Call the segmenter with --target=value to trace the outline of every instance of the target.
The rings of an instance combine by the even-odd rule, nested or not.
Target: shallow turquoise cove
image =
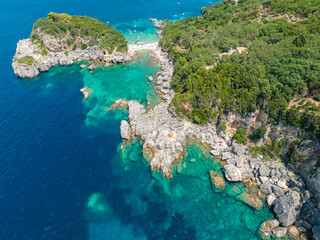
[[[148,81],[148,76],[154,76],[160,69],[159,64],[150,61],[150,56],[148,51],[141,51],[138,59],[126,65],[116,65],[106,68],[102,65],[92,72],[91,72],[86,69],[81,70],[83,77],[83,85],[92,90],[92,93],[88,99],[89,100],[83,100],[83,103],[89,110],[85,121],[87,125],[95,125],[99,124],[99,121],[108,121],[108,119],[123,119],[127,116],[123,110],[108,110],[117,99],[136,100],[140,102],[147,107],[149,101],[149,105],[155,104],[161,101],[160,97],[155,95],[154,85]]]
[[[230,193],[238,194],[235,190],[242,191],[247,191],[241,183],[226,183],[226,192],[221,193],[217,193],[213,191],[208,173],[209,170],[213,170],[222,174],[220,162],[211,156],[207,149],[194,142],[189,142],[185,156],[181,164],[176,164],[182,166],[179,173],[174,173],[173,179],[167,179],[159,173],[150,172],[150,167],[141,154],[141,143],[137,141],[131,145],[126,146],[123,150],[117,149],[122,156],[122,166],[117,166],[116,171],[126,179],[123,183],[131,183],[130,187],[134,189],[131,193],[127,195],[126,199],[133,202],[135,213],[141,215],[145,214],[147,202],[151,199],[155,200],[163,197],[163,202],[161,208],[166,209],[170,212],[171,216],[167,216],[161,223],[161,231],[166,232],[172,223],[172,216],[176,215],[181,216],[186,223],[186,231],[190,231],[190,235],[195,234],[190,239],[258,239],[257,230],[260,224],[264,221],[273,218],[273,216],[268,208],[264,206],[262,210],[258,211],[228,195]],[[148,196],[149,200],[144,200],[144,195]],[[153,191],[156,187],[159,192]],[[131,159],[139,159],[134,161]],[[159,211],[161,215],[161,209]]]

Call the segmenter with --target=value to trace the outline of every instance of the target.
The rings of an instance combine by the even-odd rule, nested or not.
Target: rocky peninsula
[[[241,127],[252,133],[268,120],[268,115],[260,109],[252,113],[242,114],[235,112],[229,112],[220,116],[220,121],[212,122],[204,125],[194,124],[183,118],[177,116],[171,103],[174,96],[174,92],[170,83],[174,68],[173,63],[168,54],[163,52],[159,47],[152,50],[153,55],[161,64],[161,70],[156,76],[156,89],[165,101],[147,111],[143,105],[136,101],[128,101],[129,114],[128,121],[122,120],[121,125],[121,135],[127,142],[139,137],[143,142],[143,152],[145,157],[150,164],[152,170],[161,171],[166,177],[171,178],[176,165],[180,163],[183,157],[182,153],[188,139],[193,139],[211,148],[211,154],[220,159],[226,179],[231,182],[242,182],[248,187],[257,186],[259,190],[256,194],[250,194],[247,198],[253,200],[249,205],[256,208],[255,199],[264,199],[269,207],[273,209],[276,219],[263,223],[260,228],[260,235],[265,238],[274,237],[278,238],[286,236],[303,239],[311,235],[315,239],[319,239],[320,212],[320,168],[311,176],[307,175],[312,165],[301,166],[300,173],[294,165],[285,165],[280,159],[270,161],[269,157],[262,154],[252,155],[249,147],[234,140],[233,136]],[[282,148],[288,148],[298,136],[300,131],[297,127],[287,126],[283,124],[269,124],[261,140],[255,144],[259,146],[266,145],[273,139],[277,139],[288,143]],[[309,162],[317,161],[319,155],[320,143],[306,139],[299,149],[307,156]],[[217,177],[214,173],[210,173],[212,180]],[[221,189],[221,178],[216,178]]]

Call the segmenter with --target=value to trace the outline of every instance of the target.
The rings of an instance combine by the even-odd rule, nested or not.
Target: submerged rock
[[[124,99],[119,99],[115,101],[109,109],[111,109],[124,108],[128,106],[128,102]]]
[[[108,212],[109,211],[109,207],[108,207],[107,203],[102,194],[96,193],[95,193],[91,195],[88,200],[87,205],[88,210],[89,210],[94,213],[104,214]]]
[[[241,201],[254,208],[257,210],[261,210],[263,206],[261,200],[253,195],[249,193],[246,192],[242,192],[241,194],[236,197],[236,199]]]
[[[212,185],[214,189],[213,189],[214,191],[219,190],[217,191],[221,190],[224,191],[226,186],[225,183],[225,182],[222,176],[220,176],[220,174],[216,172],[210,170],[209,173],[211,180]]]
[[[234,182],[239,181],[243,180],[242,179],[241,173],[239,169],[235,166],[231,164],[228,164],[223,167],[223,170],[228,181]]]
[[[81,64],[80,67],[82,69],[86,68],[86,65],[85,64]]]
[[[270,237],[272,234],[272,230],[279,226],[279,221],[276,219],[272,219],[274,220],[269,220],[262,223],[260,226],[259,232],[261,237],[264,238],[270,238]]]

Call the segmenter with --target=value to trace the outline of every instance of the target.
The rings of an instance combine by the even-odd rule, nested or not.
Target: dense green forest
[[[288,124],[301,127],[312,133],[313,138],[320,140],[320,24],[320,0],[241,0],[237,2],[230,0],[225,1],[201,9],[202,15],[175,22],[168,23],[163,30],[163,37],[160,42],[163,50],[169,52],[175,63],[174,74],[171,83],[176,94],[172,102],[178,114],[200,124],[217,119],[219,114],[230,111],[237,111],[242,113],[251,112],[261,109],[268,113],[270,118],[276,124],[282,120]],[[243,47],[241,51],[236,51],[236,47]]]
[[[127,52],[127,42],[122,34],[114,29],[114,27],[107,25],[109,24],[102,23],[99,19],[86,16],[71,16],[65,13],[61,14],[50,12],[47,18],[41,18],[34,24],[33,29],[31,36],[31,40],[41,43],[40,37],[36,30],[39,29],[40,31],[53,36],[57,38],[62,39],[70,46],[74,49],[78,48],[85,49],[89,46],[99,45],[101,49],[105,49],[111,52],[117,47],[117,51],[123,52]],[[78,46],[75,40],[79,37],[89,39],[88,44],[84,43]],[[69,39],[64,39],[67,37]]]

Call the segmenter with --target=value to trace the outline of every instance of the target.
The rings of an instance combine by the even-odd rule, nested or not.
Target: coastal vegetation
[[[41,18],[34,24],[32,33],[30,37],[32,41],[44,47],[43,41],[40,33],[42,33],[50,35],[61,41],[63,41],[69,46],[78,46],[73,44],[80,38],[83,40],[79,45],[83,51],[89,46],[98,45],[101,49],[105,49],[111,54],[115,49],[120,52],[127,52],[127,42],[122,34],[114,29],[113,27],[101,22],[99,19],[86,16],[73,16],[63,13],[61,14],[50,12],[46,18]]]
[[[14,61],[19,63],[21,64],[25,64],[31,66],[35,61],[35,59],[31,56],[25,56],[25,57],[14,59]]]
[[[175,63],[174,74],[171,83],[176,94],[172,102],[177,113],[182,117],[186,117],[195,123],[202,124],[217,119],[220,114],[232,111],[244,113],[262,110],[268,114],[271,121],[276,124],[282,121],[289,125],[298,126],[310,132],[312,138],[320,140],[320,27],[320,2],[309,0],[273,0],[241,0],[237,2],[232,0],[224,1],[201,9],[202,15],[175,22],[167,23],[163,31],[164,36],[160,42],[162,49],[169,52]],[[237,132],[234,137],[236,141],[245,143],[248,136],[251,140],[259,140],[265,133],[267,127],[263,126],[258,130],[249,136],[241,130]],[[278,150],[277,143],[273,143],[274,148]]]

